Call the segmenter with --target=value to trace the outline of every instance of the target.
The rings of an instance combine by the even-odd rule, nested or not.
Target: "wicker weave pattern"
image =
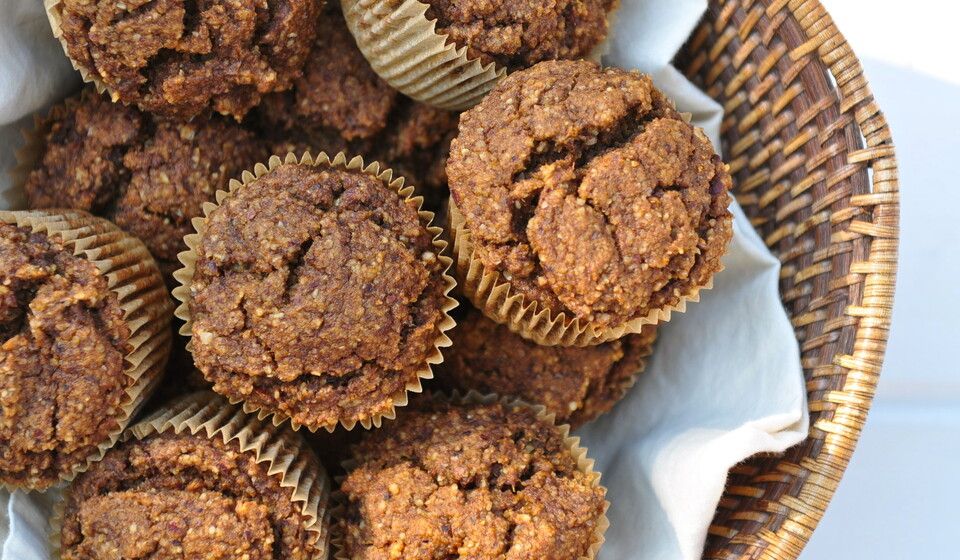
[[[815,0],[711,0],[708,13],[676,62],[688,76],[724,106],[723,148],[735,179],[737,198],[770,248],[782,260],[781,293],[801,346],[811,417],[811,437],[782,456],[757,458],[734,468],[712,524],[704,556],[708,558],[797,558],[819,521],[851,457],[871,403],[880,371],[889,330],[897,262],[899,198],[897,166],[889,128],[863,76],[861,65],[821,4]]]

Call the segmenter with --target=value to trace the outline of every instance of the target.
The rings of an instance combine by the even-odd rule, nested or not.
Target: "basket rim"
[[[845,300],[839,318],[854,326],[853,340],[826,357],[843,381],[840,390],[830,390],[817,402],[810,402],[810,436],[798,446],[820,441],[816,454],[806,452],[797,465],[783,456],[769,459],[777,466],[762,469],[763,474],[775,473],[790,482],[788,490],[773,498],[764,498],[762,487],[727,486],[723,499],[753,496],[763,505],[749,511],[739,510],[722,520],[757,521],[760,528],[745,530],[713,520],[708,535],[722,542],[704,551],[705,558],[798,558],[824,515],[855,450],[876,391],[890,330],[898,262],[899,226],[899,181],[895,150],[889,126],[874,97],[857,56],[820,0],[710,0],[708,13],[690,41],[706,40],[708,24],[716,35],[716,43],[700,48],[713,50],[709,56],[735,52],[734,65],[750,59],[751,43],[759,44],[752,28],[764,17],[775,30],[769,35],[781,37],[787,49],[781,54],[799,67],[806,56],[818,63],[833,82],[827,85],[835,92],[839,116],[860,134],[860,138],[847,143],[846,164],[856,168],[851,176],[862,172],[868,192],[848,194],[849,217],[839,219],[846,237],[828,240],[831,248],[852,240],[862,241],[866,249],[866,259],[851,257],[844,286],[856,287],[859,297]],[[804,34],[788,41],[778,26],[789,16]],[[814,389],[813,366],[804,364],[808,392]],[[776,243],[783,237],[774,232],[764,240],[777,255]],[[834,414],[814,418],[813,411],[826,403]],[[740,30],[732,19],[738,9],[745,13]],[[763,515],[779,516],[778,526],[772,528]],[[787,309],[798,329],[804,322]],[[808,305],[804,315],[816,312]],[[721,84],[731,90],[732,82]],[[720,509],[729,509],[721,500]],[[820,212],[831,210],[828,204]]]

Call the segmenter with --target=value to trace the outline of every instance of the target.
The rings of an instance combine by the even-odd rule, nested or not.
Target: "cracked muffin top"
[[[221,117],[214,117],[181,123],[157,119],[136,109],[113,103],[88,89],[62,106],[57,107],[37,126],[42,143],[39,161],[24,185],[30,209],[69,208],[84,210],[109,219],[126,231],[140,238],[157,261],[169,284],[172,271],[178,269],[177,253],[184,250],[183,237],[192,231],[191,219],[201,214],[202,203],[213,200],[216,189],[226,190],[229,180],[267,157],[266,151],[252,133]]]
[[[685,121],[647,76],[583,61],[552,61],[509,75],[478,105],[462,115],[459,134],[453,142],[447,168],[452,196],[471,233],[476,257],[511,283],[512,289],[556,313],[565,312],[601,328],[614,327],[672,305],[711,281],[732,234],[732,217],[728,210],[731,175],[702,132]]]
[[[550,2],[538,2],[534,0],[425,0],[430,7],[425,14],[429,20],[437,19],[436,33],[448,35],[449,40],[460,46],[466,46],[470,57],[479,57],[484,64],[494,62],[511,70],[530,66],[543,60],[576,59],[588,56],[593,48],[602,42],[607,34],[609,13],[618,5],[617,0],[557,0]]]
[[[126,373],[125,355],[130,351],[130,332],[115,294],[108,289],[107,281],[90,261],[74,256],[57,239],[0,222],[0,432],[0,481],[10,485],[46,488],[81,465],[118,427],[132,379]]]
[[[187,120],[207,108],[240,119],[259,102],[263,94],[287,89],[298,75],[309,54],[323,0],[195,0],[59,0],[56,6],[61,19],[61,39],[70,58],[93,78],[106,86],[115,99],[151,112]]]
[[[418,216],[417,208],[376,178],[363,172],[285,163],[242,188],[211,213],[197,249],[196,267],[191,286],[192,349],[197,365],[218,393],[288,417],[313,429],[343,422],[363,421],[392,410],[394,398],[417,378],[440,335],[445,284],[442,265],[432,241],[433,237]]]
[[[557,427],[541,420],[528,407],[509,407],[500,403],[459,405],[431,402],[421,398],[385,427],[369,433],[352,449],[353,461],[341,486],[348,506],[339,524],[347,557],[357,560],[377,560],[393,558],[438,558],[572,560],[585,555],[596,538],[597,525],[604,512],[604,491],[591,476],[579,470]]]
[[[305,150],[315,154],[322,150],[332,156],[341,151],[383,163],[418,187],[424,187],[423,193],[436,208],[439,201],[447,197],[445,164],[450,142],[456,131],[458,114],[430,107],[402,95],[378,77],[357,47],[337,4],[327,6],[319,23],[319,31],[309,60],[291,90],[266,96],[259,110],[260,120],[272,142],[273,153],[284,156],[289,150],[300,156]]]
[[[458,321],[457,328],[450,333],[454,343],[438,370],[437,380],[445,386],[465,392],[472,390],[485,394],[492,393],[515,396],[529,402],[543,405],[556,416],[557,423],[568,423],[576,428],[610,410],[625,394],[643,368],[645,360],[651,353],[656,336],[656,325],[646,325],[640,334],[630,334],[618,340],[585,347],[542,346],[529,341],[487,318],[479,311],[470,308]]]
[[[121,558],[147,558],[159,560],[180,560],[198,558],[213,560],[311,560],[320,558],[315,535],[306,528],[308,520],[301,512],[301,504],[292,501],[292,489],[281,487],[280,478],[269,474],[265,463],[257,463],[252,452],[242,453],[235,440],[225,445],[219,435],[209,438],[184,431],[179,434],[169,430],[140,440],[132,439],[111,449],[102,460],[75,480],[67,497],[60,537],[63,560],[103,560]]]

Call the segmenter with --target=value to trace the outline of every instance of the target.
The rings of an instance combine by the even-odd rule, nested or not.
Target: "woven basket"
[[[899,196],[897,166],[890,131],[862,73],[862,66],[822,5],[817,0],[711,0],[706,16],[676,60],[678,68],[725,107],[726,117],[722,126],[723,150],[735,179],[736,197],[771,250],[782,260],[781,294],[801,347],[811,421],[809,438],[783,455],[756,458],[734,468],[709,531],[704,558],[796,558],[814,531],[848,464],[865,421],[878,380],[889,331],[897,263]]]

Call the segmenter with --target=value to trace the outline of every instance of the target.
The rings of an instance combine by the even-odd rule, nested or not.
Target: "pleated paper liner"
[[[554,414],[547,411],[545,407],[528,403],[514,397],[491,394],[482,394],[472,390],[464,394],[455,391],[449,395],[432,392],[425,396],[437,402],[449,402],[462,405],[502,403],[506,407],[512,409],[524,408],[535,411],[537,420],[555,427],[563,439],[565,449],[576,461],[578,470],[589,477],[593,487],[600,487],[606,496],[606,489],[600,484],[601,474],[594,470],[595,461],[588,457],[588,450],[580,445],[580,437],[570,436],[570,426],[566,424],[556,424]],[[586,555],[570,560],[594,560],[605,541],[605,533],[610,524],[606,514],[611,503],[605,499],[601,516],[597,522],[593,540]],[[331,542],[334,560],[351,560],[344,549],[344,535],[334,525]],[[347,497],[338,489],[333,496],[334,507],[332,509],[334,519],[342,519],[346,511]],[[343,462],[344,471],[349,472],[357,463],[352,458]],[[344,477],[338,477],[338,487]]]
[[[506,69],[493,63],[483,64],[480,59],[470,57],[465,46],[459,47],[445,35],[436,31],[437,21],[428,19],[426,13],[430,5],[419,0],[341,0],[341,5],[347,25],[356,40],[359,48],[376,73],[396,89],[410,97],[438,108],[457,111],[467,109],[479,102],[506,73]],[[605,39],[586,57],[599,63],[601,57],[610,47]],[[608,16],[608,27],[612,27],[614,8]]]
[[[506,72],[504,68],[498,68],[492,63],[484,65],[479,58],[469,58],[466,47],[460,48],[435,31],[436,21],[428,20],[425,14],[430,5],[418,0],[340,0],[346,22],[360,49],[376,73],[393,87],[410,97],[439,108],[451,110],[464,110],[476,104]]]
[[[114,92],[109,90],[96,73],[92,72],[75,61],[69,54],[67,44],[63,36],[62,27],[61,0],[43,0],[44,6],[51,29],[53,34],[60,42],[65,55],[70,61],[73,68],[79,72],[84,82],[92,83],[99,94],[108,91],[112,101],[119,102],[119,95]]]
[[[331,489],[330,480],[314,454],[301,436],[284,427],[278,427],[247,414],[218,395],[205,391],[188,395],[168,404],[124,432],[123,442],[134,438],[139,440],[169,431],[179,434],[188,431],[192,435],[200,435],[209,439],[220,438],[225,445],[232,445],[245,454],[253,454],[257,463],[266,463],[268,475],[279,479],[281,488],[289,489],[292,502],[301,504],[300,511],[305,520],[304,528],[313,535],[318,560],[326,559],[329,551],[330,535],[329,529],[330,515],[328,505]],[[60,558],[60,537],[65,507],[70,498],[71,488],[66,488],[63,499],[56,504],[50,523],[50,539],[54,558]]]
[[[125,373],[134,382],[126,391],[127,397],[117,418],[118,426],[86,461],[77,465],[62,481],[71,480],[101,458],[116,441],[155,387],[162,375],[171,347],[170,323],[172,315],[172,305],[156,264],[146,248],[139,240],[127,234],[108,221],[80,211],[66,210],[62,211],[0,211],[0,221],[47,235],[62,242],[74,255],[88,260],[102,273],[110,290],[116,294],[124,319],[131,331],[129,342],[133,349],[125,356]],[[39,489],[33,485],[24,489]]]
[[[394,178],[392,170],[381,167],[378,161],[366,164],[360,155],[349,159],[342,151],[332,159],[323,151],[314,158],[309,152],[299,158],[290,152],[282,159],[274,154],[266,164],[257,164],[252,171],[245,171],[239,180],[231,179],[228,191],[217,191],[216,203],[208,202],[202,206],[204,216],[192,219],[196,233],[184,237],[188,250],[177,255],[184,267],[173,273],[179,284],[173,291],[174,297],[181,302],[174,314],[184,321],[179,333],[191,338],[186,347],[192,352],[191,286],[197,259],[196,252],[208,218],[224,201],[249,184],[284,164],[312,166],[365,173],[380,180],[384,185],[396,192],[406,202],[416,204],[421,222],[433,236],[433,246],[443,269],[442,275],[444,283],[442,306],[443,317],[438,328],[438,335],[433,349],[406,387],[395,395],[390,409],[358,420],[346,419],[324,426],[304,426],[313,431],[323,428],[332,432],[338,424],[351,431],[358,423],[364,428],[380,427],[382,420],[395,418],[396,408],[406,406],[409,394],[422,392],[422,380],[433,378],[432,366],[443,362],[441,349],[453,344],[445,333],[456,325],[449,312],[459,304],[449,295],[457,283],[449,273],[453,261],[446,253],[447,242],[442,239],[442,228],[432,225],[434,213],[422,209],[423,197],[415,195],[414,186],[405,185],[404,177]],[[242,402],[244,410],[261,418],[271,417],[276,425],[288,420],[296,431],[302,425],[280,411],[269,411],[245,401],[230,398],[233,405]]]
[[[429,5],[418,0],[403,0],[397,6],[397,0],[340,0],[347,24],[359,47],[377,74],[395,88],[410,97],[436,107],[449,110],[464,110],[476,104],[506,73],[505,68],[497,68],[494,63],[482,64],[479,58],[469,58],[466,47],[460,48],[435,31],[436,21],[427,19],[425,15]],[[119,101],[119,95],[107,87],[97,75],[70,57],[62,31],[61,0],[44,0],[44,5],[53,34],[60,42],[74,69],[78,71],[84,81],[93,83],[98,93],[108,92],[113,102]],[[589,58],[598,59],[607,46],[604,41]]]
[[[534,301],[527,301],[520,293],[513,293],[511,283],[497,271],[485,266],[475,252],[471,238],[471,233],[462,214],[452,199],[449,204],[450,230],[453,238],[457,277],[463,294],[490,319],[506,326],[512,331],[539,344],[549,346],[587,346],[615,340],[632,333],[639,333],[645,325],[665,323],[670,320],[672,313],[683,313],[688,303],[699,301],[700,291],[713,288],[713,276],[705,286],[692,287],[687,294],[682,294],[679,302],[675,305],[650,311],[646,316],[635,318],[616,326],[601,328],[563,312],[554,314]]]

